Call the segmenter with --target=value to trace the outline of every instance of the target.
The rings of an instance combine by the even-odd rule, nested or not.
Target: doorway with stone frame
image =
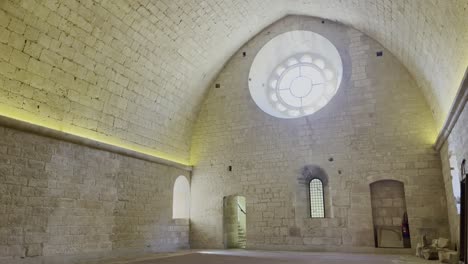
[[[380,248],[411,248],[411,244],[409,234],[409,229],[406,205],[404,186],[402,182],[394,180],[383,180],[370,183],[372,213],[374,229],[374,235],[375,247]]]
[[[247,244],[246,234],[247,228],[247,221],[246,201],[246,197],[239,195],[233,195],[229,196],[225,196],[223,199],[223,235],[224,247],[227,249],[245,249]]]

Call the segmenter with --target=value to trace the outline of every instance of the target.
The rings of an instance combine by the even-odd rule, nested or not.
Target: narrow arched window
[[[324,218],[325,216],[324,195],[323,183],[320,179],[316,178],[315,178],[310,181],[309,186],[310,208],[310,217],[313,218]]]
[[[173,195],[173,219],[188,219],[190,214],[190,187],[189,182],[185,176],[179,176],[176,180],[174,184]]]

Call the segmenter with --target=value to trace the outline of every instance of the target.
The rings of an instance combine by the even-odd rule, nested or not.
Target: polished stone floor
[[[199,251],[193,250],[191,251],[183,251],[175,253],[148,253],[137,255],[127,254],[117,257],[91,256],[75,258],[64,257],[44,258],[32,258],[17,260],[0,260],[0,264],[97,264],[197,264],[284,264],[341,264],[345,263],[356,264],[398,264],[407,263],[411,264],[440,263],[437,261],[426,261],[410,255],[396,255],[374,254],[330,253],[293,252],[279,251],[259,251],[237,250],[221,250]]]

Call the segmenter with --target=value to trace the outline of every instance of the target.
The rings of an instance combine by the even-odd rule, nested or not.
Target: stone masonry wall
[[[440,152],[443,168],[444,180],[447,198],[448,211],[448,215],[450,223],[450,228],[452,241],[459,242],[459,223],[460,219],[455,205],[455,201],[453,193],[452,180],[453,174],[459,178],[461,162],[465,159],[468,160],[468,108],[465,106],[463,111],[458,120],[447,140],[443,146]],[[454,164],[450,164],[449,162],[451,155],[456,157]],[[455,171],[455,173],[451,172]]]
[[[409,73],[392,54],[378,43],[355,29],[331,22],[312,18],[291,16],[283,19],[264,30],[236,52],[214,82],[220,84],[220,88],[212,86],[201,110],[192,141],[192,162],[195,167],[192,178],[191,247],[223,248],[222,202],[224,196],[238,194],[247,197],[247,248],[290,249],[324,249],[362,247],[374,247],[372,216],[369,184],[378,180],[393,179],[404,183],[413,247],[421,235],[429,230],[443,236],[449,235],[446,202],[439,154],[432,149],[436,134],[434,121],[422,93]],[[249,70],[255,55],[265,43],[280,33],[298,29],[314,31],[328,38],[339,49],[344,65],[344,79],[336,96],[322,110],[308,117],[289,120],[274,118],[261,111],[252,100],[248,88]],[[305,215],[297,215],[295,190],[302,168],[307,165],[317,165],[328,174],[332,212],[331,217],[323,219],[312,219]],[[376,51],[383,51],[383,57],[376,57]],[[232,164],[232,171],[227,170]]]
[[[0,5],[0,109],[4,114],[6,107],[12,116],[27,115],[30,122],[55,122],[72,130],[103,136],[156,151],[185,162],[189,159],[190,141],[193,125],[208,84],[226,61],[239,47],[263,28],[286,14],[304,14],[323,17],[357,27],[385,45],[409,68],[426,94],[440,128],[449,110],[458,84],[465,70],[468,57],[466,46],[468,39],[467,0],[442,0],[384,1],[366,0],[354,1],[332,0],[241,0],[237,1],[227,0],[192,1],[180,0],[1,0]]]
[[[191,93],[197,90],[191,83],[184,82],[182,76],[191,74],[191,68],[180,64],[188,59],[201,60],[199,53],[191,53],[195,48],[187,48],[187,52],[170,52],[174,32],[167,32],[174,22],[164,12],[169,7],[160,1],[153,3],[139,3],[135,1],[88,1],[68,0],[64,1],[6,0],[0,2],[0,111],[9,115],[27,117],[30,122],[59,125],[74,133],[93,135],[94,138],[103,137],[158,152],[162,155],[184,162],[188,161],[192,125],[202,96]],[[187,85],[194,89],[186,89]]]
[[[373,217],[373,222],[374,226],[394,226],[398,227],[402,225],[403,216],[406,211],[406,202],[405,198],[404,187],[402,183],[395,181],[382,181],[371,184],[371,202]]]
[[[0,257],[47,256],[62,254],[81,254],[89,252],[110,252],[114,250],[169,250],[188,247],[188,220],[172,220],[172,192],[175,179],[180,175],[189,176],[186,171],[86,147],[0,127]]]

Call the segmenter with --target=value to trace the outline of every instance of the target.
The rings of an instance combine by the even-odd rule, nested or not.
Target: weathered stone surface
[[[229,0],[208,2],[201,5],[183,0],[165,1],[109,1],[56,1],[4,0],[0,10],[0,42],[29,56],[29,61],[42,60],[45,71],[32,65],[24,70],[24,56],[5,56],[0,63],[0,71],[3,76],[31,86],[35,96],[22,94],[20,85],[12,83],[1,87],[1,104],[33,116],[32,121],[42,118],[68,126],[72,125],[100,135],[110,135],[124,141],[150,147],[168,154],[188,160],[193,123],[209,83],[233,52],[257,32],[288,12],[324,17],[358,27],[361,31],[369,34],[385,46],[406,65],[424,91],[440,127],[444,122],[466,66],[468,54],[465,48],[467,23],[464,0],[440,1],[435,4],[428,1],[379,1],[367,0],[350,2],[337,0],[306,1],[272,0],[263,1],[245,0],[238,5]],[[54,67],[65,74],[49,74],[50,67]],[[355,78],[363,78],[364,73],[356,69]],[[218,22],[215,17],[223,17],[223,23]],[[408,166],[403,162],[391,166]],[[428,32],[428,34],[414,34],[414,32]],[[426,55],[421,57],[421,47]]]
[[[424,259],[429,260],[437,260],[438,258],[438,251],[434,248],[426,248],[422,250],[422,255]]]
[[[426,232],[444,236],[446,199],[449,204],[452,239],[457,237],[458,222],[448,184],[445,200],[439,186],[440,166],[439,157],[429,149],[435,134],[433,127],[442,125],[466,63],[466,23],[463,0],[443,1],[420,8],[426,1],[394,1],[390,6],[384,1],[305,1],[290,6],[288,1],[247,1],[242,5],[232,5],[232,1],[217,1],[194,5],[181,1],[138,1],[138,5],[127,1],[19,1],[5,0],[0,7],[0,104],[34,117],[116,138],[142,146],[146,146],[188,160],[192,125],[207,84],[223,64],[226,57],[253,34],[279,17],[285,9],[332,18],[338,16],[341,21],[358,26],[389,48],[408,68],[424,91],[437,120],[435,126],[413,79],[388,51],[359,31],[336,27],[334,41],[345,43],[343,49],[352,59],[352,85],[345,87],[346,94],[334,99],[331,111],[324,110],[314,117],[283,123],[262,117],[243,89],[210,91],[193,145],[193,159],[200,165],[199,182],[209,184],[201,190],[211,193],[234,191],[248,193],[251,205],[259,210],[250,217],[255,226],[253,245],[275,243],[302,244],[302,239],[288,237],[287,227],[295,226],[312,234],[319,233],[313,226],[332,227],[332,238],[341,231],[343,245],[369,245],[372,220],[369,216],[370,204],[364,187],[375,180],[396,178],[405,182],[411,232],[417,236]],[[8,135],[0,138],[0,216],[0,241],[0,255],[25,256],[29,247],[17,244],[25,238],[20,229],[26,225],[31,255],[40,250],[36,241],[42,241],[41,251],[63,253],[112,248],[109,226],[116,224],[118,246],[148,246],[148,222],[170,220],[150,218],[160,209],[151,198],[154,190],[145,189],[154,182],[145,178],[162,168],[140,169],[148,163],[136,163],[101,152],[84,151],[85,157],[73,148],[30,142]],[[319,164],[331,175],[330,203],[334,205],[332,218],[324,221],[297,221],[294,208],[294,189],[287,176],[304,164]],[[240,51],[217,79],[229,88],[245,87],[249,61],[263,40],[258,38],[245,47],[247,59],[240,59]],[[464,113],[442,152],[445,182],[450,183],[449,155],[457,155],[456,167],[467,156],[466,139],[467,117]],[[219,205],[214,198],[206,215],[203,202],[195,225],[205,236],[195,240],[220,245]],[[225,166],[234,162],[234,176],[225,174]],[[84,222],[90,229],[67,226],[74,222]],[[384,56],[379,60],[372,56],[376,50],[384,50]],[[432,21],[452,30],[437,30]],[[335,163],[328,164],[326,158],[335,155]],[[432,43],[422,48],[427,57],[421,55],[421,43]],[[329,234],[323,234],[319,241],[327,241]],[[225,17],[223,24],[212,17]],[[408,23],[408,19],[417,19],[419,23]],[[224,16],[224,10],[229,10],[232,16]],[[97,232],[96,238],[84,235]],[[39,233],[53,234],[46,238]],[[412,34],[425,31],[431,34]],[[352,195],[358,188],[360,195]]]
[[[411,76],[392,54],[375,41],[357,30],[333,22],[301,17],[286,17],[263,31],[243,46],[229,61],[214,82],[222,85],[219,89],[213,86],[208,94],[195,127],[192,148],[192,160],[195,166],[192,181],[192,221],[191,238],[192,246],[199,248],[218,248],[223,246],[222,233],[222,197],[235,193],[246,196],[248,209],[247,224],[247,248],[274,248],[278,246],[297,249],[326,248],[335,245],[342,247],[374,247],[374,234],[369,183],[381,180],[391,179],[403,182],[413,248],[422,235],[430,230],[439,237],[448,234],[445,197],[438,154],[433,149],[434,121],[419,89]],[[310,30],[325,36],[336,46],[342,57],[345,71],[343,81],[337,94],[323,109],[308,117],[289,120],[273,118],[261,111],[251,99],[248,86],[249,70],[255,55],[268,40],[288,30]],[[324,169],[329,179],[329,199],[332,209],[329,219],[308,219],[307,210],[301,210],[301,203],[308,203],[297,187],[302,168],[307,165],[316,165]],[[281,229],[300,228],[303,241]],[[391,206],[400,206],[404,201],[396,199],[381,202]],[[396,216],[388,218],[392,225],[402,221]],[[384,50],[384,56],[378,58],[374,52]],[[333,230],[326,234],[322,229]],[[226,169],[232,164],[232,171]]]
[[[0,153],[0,257],[29,257],[68,254],[82,254],[88,252],[109,252],[113,250],[170,250],[188,247],[189,221],[184,219],[172,220],[172,197],[174,180],[180,175],[189,176],[186,171],[166,166],[144,161],[9,129],[0,128],[0,146],[7,150]]]
[[[374,226],[378,226],[397,227],[401,231],[401,227],[404,213],[407,212],[404,185],[402,182],[385,180],[371,184],[371,198],[373,221]],[[402,240],[400,247],[404,246]]]
[[[450,240],[445,238],[438,238],[437,241],[437,247],[440,248],[448,248],[450,245]]]
[[[453,241],[453,245],[457,244],[459,247],[459,215],[457,211],[452,184],[452,178],[455,178],[455,181],[460,181],[461,174],[460,170],[463,159],[468,159],[468,143],[467,139],[468,131],[468,107],[465,105],[464,109],[457,121],[447,140],[440,151],[446,194],[446,198],[448,206],[448,214],[450,225],[451,241]]]
[[[442,250],[438,252],[438,258],[441,263],[458,264],[458,254],[456,251],[446,250]]]

